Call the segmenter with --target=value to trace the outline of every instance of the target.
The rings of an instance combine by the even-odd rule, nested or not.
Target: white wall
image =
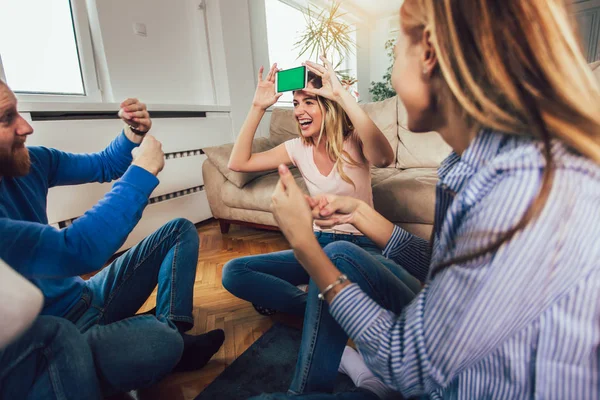
[[[397,12],[392,15],[378,18],[373,25],[370,38],[370,80],[377,82],[382,80],[382,78],[390,64],[390,61],[384,46],[386,41],[391,38],[395,38],[398,34],[397,30],[399,26],[399,15]]]
[[[223,37],[223,44],[225,52],[225,60],[227,67],[227,76],[229,84],[230,106],[234,137],[238,134],[245,119],[253,98],[256,86],[256,76],[251,35],[249,4],[247,0],[211,0],[218,1],[221,13],[221,26]]]
[[[226,51],[224,44],[223,34],[221,20],[221,8],[218,0],[209,0],[205,2],[205,17],[210,54],[210,58],[212,62],[212,67],[214,83],[216,95],[216,103],[219,105],[230,105],[230,90],[227,72],[227,65],[225,57]]]
[[[249,14],[251,26],[251,38],[253,58],[253,70],[256,77],[261,66],[265,66],[265,70],[270,66],[271,60],[269,59],[268,42],[265,2],[264,0],[249,0]],[[263,118],[256,133],[256,137],[268,137],[271,115],[269,110]],[[255,77],[255,85],[258,83]],[[249,101],[247,108],[251,105]]]
[[[361,23],[357,25],[356,39],[357,43],[357,89],[359,93],[359,101],[364,102],[370,102],[372,99],[369,90],[371,79],[371,28],[369,23]]]
[[[88,0],[88,6],[95,50],[96,60],[99,66],[104,91],[105,101],[118,101],[131,96],[138,97],[149,103],[172,104],[217,104],[209,56],[204,15],[204,10],[198,8],[198,0]],[[147,37],[135,35],[133,27],[136,22],[146,24]]]

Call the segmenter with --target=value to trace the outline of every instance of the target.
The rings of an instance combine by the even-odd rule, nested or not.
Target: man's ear
[[[429,28],[423,30],[422,47],[423,52],[421,57],[423,66],[423,74],[429,77],[438,65],[437,55],[434,47],[431,40],[431,32]]]

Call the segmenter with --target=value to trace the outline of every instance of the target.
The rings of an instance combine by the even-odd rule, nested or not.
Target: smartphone
[[[282,70],[277,72],[275,77],[276,89],[278,93],[289,91],[300,90],[305,88],[307,84],[307,69],[304,65],[299,67],[291,68],[292,69]]]

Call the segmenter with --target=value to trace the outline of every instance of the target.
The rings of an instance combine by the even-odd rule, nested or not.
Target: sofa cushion
[[[401,223],[410,223],[433,224],[435,197],[435,186],[438,179],[436,168],[412,168],[407,170],[398,170],[390,176],[373,185],[373,192],[375,209],[392,222]]]
[[[294,109],[274,108],[271,113],[270,127],[269,134],[269,139],[273,147],[274,147],[290,139],[297,138],[300,134],[296,120],[294,116]]]
[[[227,182],[223,185],[221,193],[221,199],[227,206],[235,208],[255,210],[271,212],[271,198],[274,190],[279,179],[279,174],[276,172],[272,172],[264,176],[249,183],[241,188]],[[303,192],[308,193],[305,183],[298,169],[292,169],[291,171],[296,181],[303,191]]]
[[[248,183],[261,176],[272,173],[274,171],[248,172],[236,172],[229,169],[227,165],[233,148],[233,144],[227,144],[219,146],[211,147],[203,149],[209,160],[218,168],[219,172],[223,175],[232,183],[239,188],[243,187]],[[253,153],[266,151],[272,148],[272,146],[267,138],[258,138],[253,141],[252,150]]]
[[[437,168],[444,159],[448,156],[451,151],[451,147],[443,141],[441,137],[437,132],[415,133],[408,130],[408,118],[406,108],[402,102],[398,97],[398,133],[399,141],[397,153],[397,167],[402,169],[415,168]]]
[[[378,184],[384,180],[398,173],[398,169],[394,167],[381,168],[371,167],[372,186],[374,186]]]
[[[398,103],[398,96],[393,97],[383,101],[360,104],[360,105],[382,132],[390,143],[396,157],[399,141],[397,133],[397,115],[396,110]]]

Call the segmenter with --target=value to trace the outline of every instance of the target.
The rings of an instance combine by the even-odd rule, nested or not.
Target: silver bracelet
[[[318,294],[318,297],[320,300],[324,300],[326,294],[336,286],[345,282],[348,281],[348,277],[344,274],[343,274],[338,277],[336,281],[335,281],[324,289],[321,293]]]

